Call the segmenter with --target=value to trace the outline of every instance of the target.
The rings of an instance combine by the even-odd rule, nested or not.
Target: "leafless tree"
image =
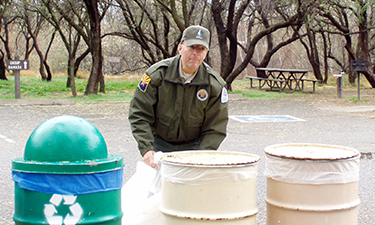
[[[5,57],[4,53],[0,48],[0,54],[1,52],[0,59],[0,79],[3,80],[7,80],[7,78],[5,72],[6,72],[5,63],[4,61]],[[5,11],[8,5],[9,1],[8,0],[4,0],[0,2],[0,32],[1,32],[3,25],[4,18],[5,14]],[[2,39],[4,43],[4,39]]]
[[[38,12],[32,11],[30,7],[29,2],[20,2],[18,9],[20,13],[20,18],[24,28],[25,35],[29,35],[30,39],[33,43],[30,49],[35,49],[39,58],[40,63],[39,68],[39,72],[43,80],[51,81],[52,77],[52,74],[49,68],[48,64],[42,51],[39,44],[38,36],[43,28],[45,28],[45,20]],[[48,68],[47,73],[45,72]]]
[[[99,91],[103,93],[105,92],[105,84],[102,71],[103,59],[101,37],[102,39],[101,30],[101,22],[107,11],[110,6],[108,1],[89,0],[79,1],[67,1],[62,5],[53,0],[51,0],[55,9],[78,33],[82,38],[88,47],[92,59],[91,70],[85,92],[85,94],[97,94]],[[80,60],[88,54],[86,50],[76,61]],[[98,90],[99,86],[100,82],[100,90]]]
[[[228,89],[231,90],[231,85],[234,80],[247,66],[250,63],[255,66],[267,66],[270,61],[273,54],[283,47],[298,39],[297,32],[303,23],[304,15],[308,12],[309,6],[306,2],[300,1],[295,2],[281,1],[246,1],[226,0],[228,1],[213,0],[211,9],[214,18],[217,31],[219,44],[221,51],[221,73],[228,85]],[[259,63],[252,59],[257,46],[263,38],[266,38],[267,48],[262,60]],[[237,34],[239,27],[239,23],[245,20],[247,20],[248,32],[247,42],[245,44],[239,43]],[[246,54],[242,61],[236,66],[238,50],[239,45]],[[273,35],[283,30],[285,35],[277,34],[286,38],[280,41],[276,45]],[[292,27],[295,29],[287,29]]]
[[[370,43],[375,38],[373,29],[371,27],[374,22],[374,13],[372,9],[375,5],[375,3],[361,0],[349,0],[345,1],[324,1],[324,4],[320,4],[320,8],[319,15],[325,18],[320,21],[326,25],[325,28],[327,33],[339,35],[345,39],[345,47],[348,57],[347,59],[342,59],[349,61],[346,63],[341,60],[336,55],[341,53],[334,50],[336,49],[330,48],[328,56],[330,58],[340,65],[349,65],[351,60],[365,60],[367,63],[367,71],[363,73],[372,86],[375,87],[375,78],[373,74],[373,66],[371,56],[375,53],[373,52],[375,45]],[[346,68],[345,69],[349,74],[349,79],[350,83],[354,83],[357,76]],[[353,44],[357,42],[357,47]],[[367,14],[371,11],[371,15]]]

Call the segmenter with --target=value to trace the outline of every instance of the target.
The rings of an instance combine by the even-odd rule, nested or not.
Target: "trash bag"
[[[162,225],[162,215],[159,209],[161,198],[161,178],[159,169],[160,165],[155,169],[142,162],[137,163],[136,171],[133,175],[122,188],[121,192],[122,196],[122,208],[123,214],[122,221],[122,225]],[[159,154],[154,158],[159,157]],[[157,160],[154,161],[158,164]]]

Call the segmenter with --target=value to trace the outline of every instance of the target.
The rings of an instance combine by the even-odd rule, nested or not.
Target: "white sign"
[[[28,70],[29,68],[29,61],[27,60],[8,60],[7,67],[8,70]]]

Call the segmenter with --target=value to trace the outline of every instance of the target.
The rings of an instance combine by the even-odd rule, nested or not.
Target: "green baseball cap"
[[[192,25],[185,29],[182,36],[181,42],[183,42],[188,46],[197,45],[201,45],[205,47],[209,50],[210,33],[209,30],[201,26],[197,25]]]

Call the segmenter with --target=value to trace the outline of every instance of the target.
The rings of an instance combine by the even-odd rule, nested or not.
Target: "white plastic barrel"
[[[333,145],[311,144],[283,144],[270,146],[265,149],[267,186],[265,200],[267,204],[267,225],[331,225],[335,224],[340,225],[357,225],[357,208],[360,203],[358,195],[359,167],[360,154],[357,150],[346,147]]]
[[[260,159],[259,156],[251,154],[234,152],[212,151],[183,151],[163,154],[161,159],[162,195],[160,210],[162,212],[165,225],[198,225],[221,224],[256,225],[256,215],[258,211],[256,201],[256,189],[257,163]]]

